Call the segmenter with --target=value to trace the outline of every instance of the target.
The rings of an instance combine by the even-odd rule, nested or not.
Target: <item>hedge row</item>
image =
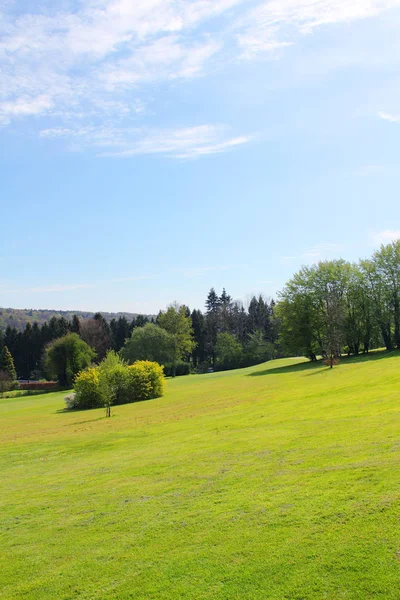
[[[164,368],[163,366],[165,376],[168,377],[188,375],[190,374],[190,363],[183,362],[179,362],[179,363],[174,366],[175,365],[164,365]]]
[[[59,387],[57,382],[51,381],[45,381],[43,382],[35,382],[19,383],[18,388],[19,390],[23,390],[27,391],[31,390],[50,391],[56,391]]]

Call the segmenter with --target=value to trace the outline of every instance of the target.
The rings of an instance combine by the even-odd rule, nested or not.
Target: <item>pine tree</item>
[[[9,375],[12,380],[15,380],[17,376],[15,370],[13,358],[7,346],[4,347],[0,355],[0,371],[5,371]]]
[[[76,333],[79,334],[80,332],[80,322],[79,317],[75,314],[74,313],[70,327],[72,333]]]
[[[233,327],[232,326],[232,300],[231,296],[227,294],[225,288],[224,288],[219,300],[221,316],[220,321],[221,327],[221,331],[226,332],[232,332]]]
[[[212,288],[208,294],[205,305],[207,310],[206,317],[207,339],[207,347],[208,353],[211,358],[213,365],[215,364],[215,348],[217,340],[217,336],[220,329],[220,308],[221,306],[220,299],[216,293],[214,288]]]

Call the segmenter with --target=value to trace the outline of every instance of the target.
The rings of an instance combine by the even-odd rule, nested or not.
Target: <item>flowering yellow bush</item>
[[[77,376],[74,383],[75,397],[75,407],[84,409],[100,407],[104,404],[100,388],[99,373],[98,368],[91,367],[84,371],[80,372]]]
[[[136,361],[134,364],[128,367],[129,371],[129,387],[135,401],[140,400],[144,400],[159,397],[163,395],[165,384],[165,378],[163,368],[158,363],[150,361]]]
[[[149,361],[138,361],[128,367],[117,355],[110,353],[98,367],[91,367],[77,375],[74,386],[74,394],[66,398],[67,408],[87,409],[151,399],[164,395],[165,378],[163,369],[158,363]]]

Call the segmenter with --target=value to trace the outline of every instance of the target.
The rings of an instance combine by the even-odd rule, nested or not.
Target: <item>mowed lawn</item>
[[[381,352],[366,359],[347,359],[331,371],[322,365],[300,364],[301,359],[277,361],[249,369],[169,380],[164,398],[115,408],[111,419],[104,419],[104,410],[64,413],[63,393],[0,400],[0,597],[5,600],[188,599],[243,600],[400,599],[400,355]]]

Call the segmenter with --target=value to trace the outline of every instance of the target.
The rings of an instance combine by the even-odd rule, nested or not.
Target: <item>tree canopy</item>
[[[49,344],[45,352],[45,371],[49,377],[57,379],[60,385],[71,387],[77,374],[89,366],[96,355],[89,345],[85,342],[75,333],[70,333]]]
[[[121,352],[122,358],[131,364],[138,360],[146,360],[156,362],[162,365],[174,363],[177,353],[177,346],[175,336],[157,325],[149,322],[145,326],[134,329],[130,338],[126,340],[125,344]]]

